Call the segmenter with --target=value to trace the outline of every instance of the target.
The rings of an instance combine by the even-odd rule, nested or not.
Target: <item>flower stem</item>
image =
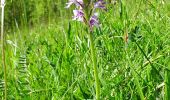
[[[7,98],[7,78],[6,71],[5,58],[5,54],[4,41],[4,6],[1,5],[1,13],[2,11],[1,18],[1,37],[2,51],[2,64],[4,68],[4,76],[5,86],[4,84],[5,92],[4,90],[5,94],[4,100],[8,99]]]
[[[100,87],[98,74],[97,67],[97,63],[96,54],[94,46],[93,35],[92,37],[92,33],[91,31],[89,35],[91,46],[91,56],[93,64],[94,71],[94,75],[96,88],[96,100],[99,100],[100,98]]]

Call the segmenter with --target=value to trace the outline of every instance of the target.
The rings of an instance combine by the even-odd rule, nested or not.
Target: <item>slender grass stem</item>
[[[132,74],[134,77],[134,82],[137,88],[137,91],[139,95],[141,100],[145,100],[144,94],[143,93],[142,88],[139,82],[139,80],[137,76],[137,73],[136,73],[134,68],[132,68],[132,64],[129,57],[128,53],[126,52],[127,55],[126,55],[128,63],[130,66],[131,72],[132,70]]]
[[[158,75],[159,73],[159,71],[154,67],[152,63],[143,50],[137,42],[135,39],[135,43],[142,53],[147,60],[151,66],[156,72]]]
[[[132,69],[132,73],[134,76],[134,81],[137,87],[137,90],[140,96],[141,100],[145,100],[145,99],[144,95],[142,91],[142,87],[140,85],[136,72],[135,73],[134,69]]]
[[[166,59],[168,59],[166,63],[167,63],[167,66],[164,71],[165,74],[164,75],[165,78],[164,83],[165,84],[164,88],[165,86],[164,93],[165,91],[164,96],[164,100],[169,100],[170,96],[170,53],[166,53],[168,54],[165,56],[169,57]],[[166,22],[165,27],[167,30],[168,28],[168,18],[166,18],[165,24]],[[169,31],[168,29],[167,32]]]
[[[170,80],[169,82],[170,78],[170,71],[167,69],[165,69],[165,81],[164,79],[165,85],[165,89],[164,100],[168,100],[170,97],[169,92],[170,94],[169,89],[170,91]]]
[[[96,100],[99,100],[100,98],[100,87],[98,74],[97,67],[97,63],[96,54],[94,46],[93,35],[92,37],[92,32],[90,32],[89,37],[91,45],[91,56],[93,64],[94,70],[95,83],[96,87]]]
[[[5,92],[4,90],[5,94],[4,100],[8,99],[7,98],[7,75],[6,70],[5,57],[5,53],[4,40],[4,2],[5,1],[1,0],[1,37],[2,51],[2,65],[4,69],[4,76],[5,86],[4,84]]]

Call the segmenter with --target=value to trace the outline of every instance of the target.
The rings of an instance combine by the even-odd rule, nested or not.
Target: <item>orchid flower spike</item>
[[[89,8],[93,10],[92,11],[89,16],[89,18],[85,18],[87,17],[85,15],[89,14],[86,12],[89,12],[85,10],[88,10],[83,6],[86,5],[83,1],[84,0],[69,0],[68,4],[67,2],[66,4],[67,4],[66,8],[68,8],[72,5],[74,5],[72,4],[76,5],[76,9],[74,10],[73,11],[74,16],[73,14],[73,20],[75,20],[85,23],[88,27],[89,25],[89,27],[92,32],[94,25],[95,27],[99,27],[100,22],[99,24],[98,14],[95,9],[99,8],[102,9],[106,9],[105,3],[104,0],[99,0],[96,2],[90,2],[94,5],[92,6],[87,6],[92,8]]]

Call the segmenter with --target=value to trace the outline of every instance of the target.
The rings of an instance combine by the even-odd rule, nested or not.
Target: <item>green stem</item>
[[[170,89],[169,83],[170,85],[169,79],[170,79],[169,75],[170,76],[169,72],[166,68],[165,71],[165,89],[164,100],[168,100],[168,98],[170,98],[169,92],[170,93],[169,91]]]
[[[166,58],[167,56],[167,61],[164,63],[166,64],[165,67],[166,65],[165,72],[165,78],[164,82],[165,84],[165,88],[164,93],[165,91],[164,96],[164,100],[169,100],[170,98],[170,55],[168,52],[167,55],[165,53]],[[169,24],[168,21],[169,23],[168,18],[169,17],[166,17],[166,20],[165,24],[166,22],[165,27],[167,29]],[[168,29],[167,32],[169,31]],[[166,12],[168,12],[167,10]]]
[[[97,68],[97,64],[96,53],[94,47],[94,43],[92,33],[91,31],[89,35],[91,46],[91,55],[93,63],[94,70],[94,74],[96,87],[96,100],[99,100],[100,98],[100,87],[98,73]]]
[[[2,11],[1,18],[1,36],[2,50],[2,64],[4,68],[4,77],[5,85],[4,83],[5,92],[4,90],[5,94],[5,99],[4,100],[8,99],[7,98],[7,78],[6,71],[5,58],[5,54],[4,41],[4,7],[1,3],[1,13]]]
[[[134,81],[137,87],[138,94],[140,95],[141,100],[145,100],[145,99],[144,95],[142,91],[142,87],[140,85],[136,72],[135,73],[134,69],[132,69],[132,74],[134,77]]]
[[[139,95],[141,100],[145,100],[145,98],[143,93],[142,88],[139,82],[139,80],[137,74],[138,73],[136,73],[134,68],[132,68],[132,64],[129,57],[128,52],[125,53],[128,55],[126,55],[128,63],[132,72],[132,74],[134,77],[134,82],[137,88],[137,91]]]

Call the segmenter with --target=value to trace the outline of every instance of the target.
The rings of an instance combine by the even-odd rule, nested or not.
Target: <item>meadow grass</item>
[[[28,2],[27,0],[21,1],[23,9],[19,9],[23,14],[24,16],[12,17],[12,26],[6,24],[5,35],[6,39],[5,46],[5,51],[7,70],[7,100],[15,99],[30,100],[70,100],[93,99],[95,98],[95,89],[93,69],[93,65],[91,57],[89,40],[84,27],[81,23],[70,20],[72,15],[70,10],[64,8],[66,1],[56,0],[48,0],[43,2],[40,0]],[[93,35],[95,51],[96,51],[98,71],[100,86],[100,96],[101,100],[148,100],[162,99],[167,100],[170,98],[170,39],[170,2],[161,0],[121,0],[114,4],[113,2],[108,4],[107,12],[101,12],[100,17],[100,23],[102,23],[102,27],[95,30]],[[0,100],[5,98],[4,89],[5,79],[3,75],[4,71],[0,69]],[[27,13],[27,12],[33,5],[37,5],[33,12]],[[57,14],[53,9],[57,4]],[[0,62],[2,62],[2,58],[0,58]],[[16,3],[12,2],[13,6]],[[31,5],[28,8],[27,4]],[[9,7],[7,3],[7,7],[5,10]]]

